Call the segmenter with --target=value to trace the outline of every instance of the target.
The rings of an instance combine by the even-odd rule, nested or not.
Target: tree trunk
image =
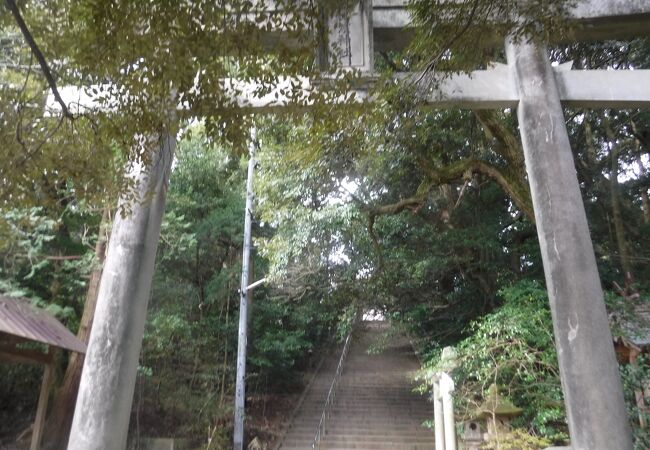
[[[45,438],[43,448],[47,450],[54,450],[66,448],[71,424],[73,418],[76,400],[84,359],[84,355],[72,351],[63,379],[62,384],[56,394],[45,432]],[[108,209],[104,209],[99,228],[98,237],[95,248],[96,265],[91,273],[87,290],[82,317],[77,337],[87,345],[94,316],[96,303],[105,255],[107,242],[106,233],[109,220]]]
[[[596,166],[598,158],[596,149],[594,143],[593,131],[589,121],[590,114],[587,111],[585,118],[584,124],[585,130],[585,138],[587,149],[586,156],[589,175],[593,175],[595,171],[594,168]]]
[[[642,204],[643,212],[644,223],[647,224],[645,225],[650,224],[650,199],[646,188],[642,188],[641,193]]]
[[[619,146],[615,141],[615,137],[610,125],[606,122],[605,126],[608,139],[612,145],[610,155],[611,160],[610,177],[610,187],[612,214],[617,244],[620,260],[620,265],[623,271],[625,279],[632,278],[632,266],[629,248],[625,235],[624,223],[622,215],[618,178],[619,168]]]
[[[640,189],[640,194],[642,202],[642,210],[643,214],[644,224],[650,224],[650,199],[649,199],[647,187],[643,185]],[[636,147],[637,153],[636,162],[641,178],[644,174],[645,170],[641,157],[640,150],[640,142],[636,139]]]

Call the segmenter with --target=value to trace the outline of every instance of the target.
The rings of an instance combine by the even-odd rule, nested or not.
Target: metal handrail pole
[[[330,418],[331,412],[331,407],[333,404],[336,394],[336,389],[343,370],[343,363],[348,353],[352,332],[351,330],[346,338],[342,352],[329,390],[315,435],[312,445],[312,450],[320,449],[322,437],[326,435],[326,421]]]

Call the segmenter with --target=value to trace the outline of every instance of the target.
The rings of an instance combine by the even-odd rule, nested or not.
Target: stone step
[[[330,417],[326,425],[327,432],[319,448],[325,450],[432,450],[434,439],[433,432],[422,426],[423,421],[432,419],[432,406],[428,399],[413,392],[412,374],[420,367],[407,340],[393,336],[388,346],[379,355],[366,352],[380,337],[388,325],[371,323],[354,336],[341,378],[336,391],[336,400],[330,411]],[[330,361],[325,372],[318,374],[295,417],[279,450],[309,450],[312,444],[337,362]]]
[[[326,435],[324,441],[329,442],[327,443],[346,441],[357,442],[361,441],[368,442],[393,442],[398,441],[404,443],[409,443],[428,442],[433,440],[434,436],[432,432],[419,434],[421,433],[387,434],[382,436],[376,435],[368,435],[368,433],[363,433],[361,430],[356,432],[347,432],[337,435]],[[285,444],[300,442],[314,438],[313,432],[305,435],[296,435],[290,440],[285,440]]]
[[[405,411],[401,414],[375,414],[359,412],[355,412],[346,418],[340,416],[351,412],[348,410],[331,410],[329,418],[324,418],[330,423],[365,423],[370,422],[375,423],[398,424],[409,424],[415,422],[419,424],[432,417],[430,415],[422,412],[417,413]],[[296,418],[294,421],[295,425],[321,419],[321,412],[304,418]]]
[[[411,428],[385,428],[382,433],[378,433],[375,427],[352,426],[348,428],[334,427],[326,427],[326,434],[329,436],[338,436],[342,435],[359,437],[372,435],[371,436],[387,437],[398,436],[398,437],[407,436],[425,437],[431,434],[431,431],[427,431],[425,427]],[[315,427],[299,427],[292,429],[291,438],[293,437],[302,439],[315,436]],[[290,439],[288,436],[286,439]]]
[[[328,443],[324,442],[317,448],[320,450],[434,450],[434,443],[432,442],[407,443],[391,442],[380,444],[369,442]],[[311,449],[311,442],[305,445],[295,445],[282,447],[282,450],[306,450]]]
[[[431,409],[417,406],[413,407],[387,408],[374,407],[370,408],[362,405],[351,405],[347,406],[343,405],[330,408],[330,415],[346,414],[350,416],[356,414],[360,414],[374,416],[383,416],[398,417],[412,414],[429,416],[431,413]],[[323,409],[311,408],[305,411],[307,417],[315,414],[320,415]]]

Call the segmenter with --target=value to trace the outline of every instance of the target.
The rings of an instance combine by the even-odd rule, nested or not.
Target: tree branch
[[[379,272],[383,272],[385,267],[385,262],[383,252],[377,235],[374,228],[375,223],[376,215],[368,215],[368,219],[367,230],[371,239],[372,244],[378,258],[378,266]]]
[[[74,119],[67,106],[63,100],[59,92],[50,68],[43,54],[34,39],[21,14],[14,0],[5,0],[5,4],[12,14],[34,56],[35,56],[41,68],[55,99],[60,105],[62,109],[62,114],[67,118]]]
[[[426,194],[424,195],[418,195],[397,201],[397,202],[391,204],[374,207],[368,207],[368,214],[374,217],[380,215],[395,215],[407,209],[409,209],[416,213],[418,209],[420,209],[426,200],[427,196]]]
[[[524,187],[520,186],[516,178],[507,174],[507,173],[498,167],[480,159],[472,158],[463,159],[441,168],[434,168],[426,158],[420,157],[421,166],[429,179],[436,185],[448,184],[458,180],[466,176],[468,172],[477,172],[486,175],[497,183],[510,197],[516,205],[526,216],[532,223],[536,223],[530,195]]]
[[[478,110],[473,112],[485,130],[484,131],[488,137],[493,137],[500,144],[497,152],[505,158],[509,163],[514,165],[518,170],[523,170],[525,167],[523,152],[519,138],[516,136],[498,119],[493,111],[482,110]]]
[[[480,2],[479,0],[475,0],[472,6],[467,20],[463,27],[445,43],[437,55],[429,61],[419,77],[416,79],[415,84],[417,84],[428,74],[434,71],[437,63],[444,55],[447,50],[469,29],[472,24]]]

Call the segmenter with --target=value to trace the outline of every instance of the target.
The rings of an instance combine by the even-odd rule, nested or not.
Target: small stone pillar
[[[433,381],[433,394],[434,416],[435,447],[435,450],[443,450],[445,445],[444,425],[443,416],[443,409],[442,398],[440,393],[438,377],[437,374]]]
[[[455,388],[453,380],[445,373],[441,373],[439,381],[440,393],[442,400],[445,443],[445,450],[457,450],[456,439],[453,400],[452,393]]]
[[[434,427],[435,437],[435,450],[456,450],[457,446],[452,392],[454,391],[454,383],[450,376],[445,372],[451,372],[457,366],[456,359],[456,351],[451,347],[445,347],[442,352],[440,364],[438,366],[442,371],[436,373],[433,378]]]

